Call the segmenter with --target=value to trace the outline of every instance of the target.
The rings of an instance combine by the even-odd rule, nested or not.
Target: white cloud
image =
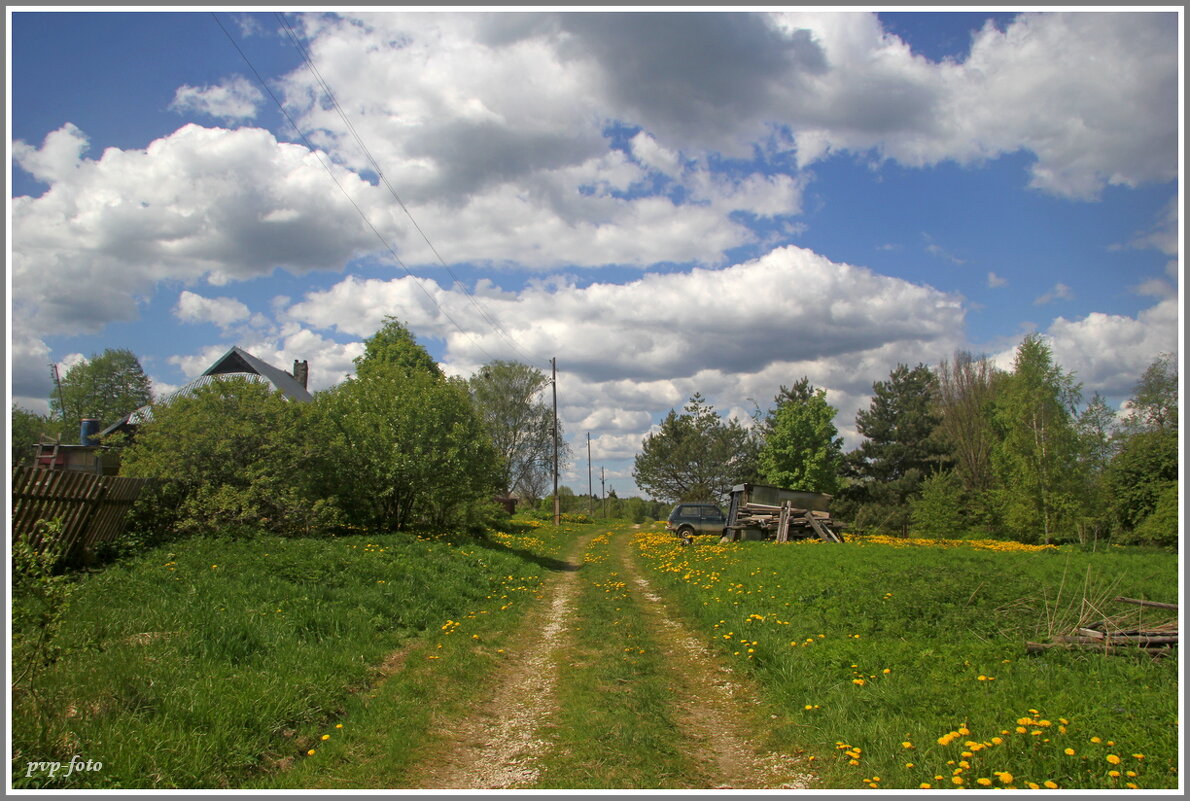
[[[1057,283],[1051,289],[1039,296],[1034,301],[1034,305],[1044,305],[1059,299],[1068,299],[1072,297],[1072,291],[1070,287],[1063,283]]]
[[[74,123],[66,123],[60,129],[50,132],[45,138],[40,148],[36,148],[20,140],[14,142],[12,146],[13,159],[19,166],[39,180],[47,183],[68,180],[80,164],[83,155],[88,147],[88,138]]]
[[[208,298],[186,290],[180,294],[173,315],[184,322],[197,323],[208,322],[213,323],[221,328],[226,328],[232,324],[250,318],[251,314],[247,306],[234,298],[226,297]]]
[[[1107,397],[1126,398],[1145,369],[1159,354],[1179,351],[1179,306],[1177,298],[1167,298],[1134,317],[1112,314],[1092,313],[1078,319],[1056,318],[1043,333],[1052,349],[1055,362],[1081,382],[1086,398],[1097,392]],[[1016,345],[995,354],[994,361],[1003,369],[1011,369]]]
[[[228,122],[252,120],[256,115],[258,106],[264,99],[264,95],[245,77],[236,75],[226,79],[221,84],[199,87],[184,85],[176,90],[170,109],[179,113],[192,112]]]
[[[990,288],[1000,288],[1007,285],[1007,279],[1004,278],[989,270],[987,277],[987,286]]]
[[[1037,157],[1031,168],[1031,185],[1046,192],[1077,198],[1095,198],[1105,186],[1173,181],[1177,174],[1178,16],[1171,13],[1040,13],[1019,15],[1003,32],[989,25],[974,37],[968,58],[936,64],[914,54],[897,37],[884,33],[872,15],[792,13],[776,17],[787,32],[809,28],[831,67],[808,84],[790,83],[791,125],[797,135],[799,160],[806,164],[838,150],[868,151],[913,167],[951,160],[968,165],[1025,149]]]
[[[318,158],[304,147],[280,143],[269,132],[257,129],[221,130],[188,125],[142,150],[107,149],[99,159],[67,160],[62,152],[81,153],[81,134],[71,126],[64,127],[37,152],[22,147],[19,163],[53,180],[49,189],[39,197],[18,196],[12,199],[12,274],[15,316],[34,333],[94,333],[110,322],[136,318],[138,297],[150,296],[159,280],[190,282],[203,278],[215,285],[268,274],[279,267],[295,272],[339,268],[355,254],[374,248],[376,241],[342,193],[333,186]],[[367,208],[377,191],[341,168],[335,168],[339,182]],[[376,222],[383,225],[385,212],[378,212]],[[59,143],[73,142],[73,150]]]

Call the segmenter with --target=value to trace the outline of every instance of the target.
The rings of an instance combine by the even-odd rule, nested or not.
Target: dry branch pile
[[[1071,648],[1112,653],[1122,648],[1128,650],[1142,649],[1154,656],[1162,656],[1179,643],[1178,605],[1117,596],[1112,600],[1148,609],[1166,610],[1174,613],[1172,617],[1166,617],[1155,622],[1143,620],[1143,615],[1133,611],[1075,628],[1070,634],[1053,636],[1049,643],[1027,642],[1027,651],[1031,653],[1039,652],[1052,648]]]

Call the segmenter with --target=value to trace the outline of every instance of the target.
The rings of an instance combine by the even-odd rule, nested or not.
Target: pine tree
[[[869,508],[864,516],[883,521],[882,527],[907,534],[910,522],[910,500],[919,493],[921,482],[944,461],[945,450],[933,434],[940,421],[934,401],[935,379],[931,370],[922,363],[913,368],[900,364],[890,372],[889,380],[874,382],[872,400],[868,409],[858,411],[856,418],[857,431],[866,438],[857,450],[848,456],[851,469],[863,488],[862,497]]]

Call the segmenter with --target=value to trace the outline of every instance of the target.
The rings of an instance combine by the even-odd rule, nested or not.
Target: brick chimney
[[[292,374],[304,389],[308,389],[308,376],[309,372],[308,365],[308,361],[304,360],[294,360]]]

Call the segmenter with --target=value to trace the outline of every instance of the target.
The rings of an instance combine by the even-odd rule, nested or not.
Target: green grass
[[[26,684],[13,688],[12,774],[15,787],[96,788],[209,788],[275,780],[321,756],[357,727],[335,728],[349,712],[361,713],[373,694],[399,692],[403,679],[374,688],[383,659],[397,650],[417,651],[424,665],[433,666],[438,644],[450,647],[471,633],[503,630],[512,625],[553,564],[562,532],[545,527],[484,541],[391,534],[323,539],[187,540],[80,577],[56,640],[63,651],[35,680],[34,694]],[[67,761],[75,754],[104,764],[101,771],[77,772],[69,778],[25,774],[28,761]],[[429,721],[416,702],[407,703],[408,715],[393,722],[393,742],[415,742]],[[417,693],[435,691],[441,679],[411,675],[401,698],[416,701]],[[479,653],[469,655],[478,666],[486,657]]]
[[[1121,612],[1103,600],[1116,594],[1167,601],[1178,599],[1177,555],[1114,549],[1097,554],[1065,549],[1033,552],[859,544],[700,543],[683,549],[663,532],[645,532],[636,543],[657,580],[699,628],[763,686],[767,702],[795,724],[780,732],[790,745],[808,748],[823,787],[955,787],[956,769],[963,786],[1053,784],[1063,788],[1177,787],[1178,653],[1157,661],[1140,654],[1105,655],[1061,650],[1026,655],[1025,640],[1043,638],[1096,611]],[[1097,608],[1081,610],[1084,596]]]

